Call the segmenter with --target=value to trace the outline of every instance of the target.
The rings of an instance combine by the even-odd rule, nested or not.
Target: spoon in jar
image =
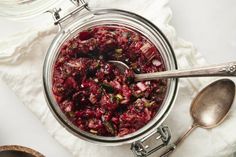
[[[235,95],[235,86],[234,82],[228,79],[222,79],[212,83],[203,89],[194,99],[191,105],[191,107],[190,111],[193,121],[193,123],[189,130],[174,143],[161,157],[166,157],[170,155],[176,148],[192,131],[198,127],[209,129],[215,127],[216,127],[224,120],[232,105]]]
[[[159,78],[172,78],[191,77],[198,77],[217,76],[236,76],[236,62],[228,62],[230,63],[225,63],[223,64],[210,66],[197,68],[190,69],[184,70],[176,70],[157,72],[141,74],[135,74],[135,81],[150,80],[155,80]],[[111,60],[107,61],[115,65],[123,74],[125,70],[130,68],[126,65],[126,64],[120,61]]]

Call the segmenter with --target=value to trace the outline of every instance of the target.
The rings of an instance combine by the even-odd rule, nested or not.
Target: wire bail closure
[[[60,11],[62,11],[62,9],[60,8],[55,8],[51,10],[45,11],[51,13],[53,17],[54,21],[54,25],[58,25],[59,26],[59,30],[61,30],[62,27],[61,24],[62,23],[70,18],[74,15],[78,13],[84,9],[88,10],[89,12],[90,10],[89,6],[88,8],[88,3],[83,0],[70,0],[76,7],[76,8],[69,12],[69,13],[62,17],[60,15]]]
[[[163,126],[161,125],[155,132],[146,137],[141,140],[135,142],[131,144],[131,149],[133,152],[135,157],[146,157],[157,151],[166,146],[169,144],[171,138],[171,134],[169,129],[168,126]],[[154,135],[155,134],[157,134],[156,140],[161,143],[151,148],[150,147],[149,145],[145,145],[144,142],[150,137]]]

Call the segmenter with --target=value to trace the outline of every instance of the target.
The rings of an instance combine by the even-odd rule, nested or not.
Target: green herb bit
[[[144,93],[140,92],[142,93],[132,93],[132,94],[135,98],[139,98],[143,96]]]
[[[110,122],[104,121],[103,123],[107,131],[113,135],[115,135],[115,130],[112,123]]]
[[[74,116],[75,118],[75,112],[71,111],[68,113],[69,117],[73,118]]]
[[[128,32],[127,37],[130,38],[132,34],[130,33],[132,32]]]
[[[124,99],[122,95],[120,94],[116,94],[113,99],[113,102],[116,102],[118,104]]]
[[[148,108],[156,105],[157,103],[154,101],[150,102],[145,102],[144,106]]]
[[[134,77],[127,77],[126,79],[126,83],[130,84],[134,82]]]
[[[102,88],[104,89],[109,93],[114,93],[115,91],[115,89],[110,85],[106,83],[101,83]]]
[[[122,54],[114,54],[114,57],[118,60],[122,58]]]
[[[118,53],[122,53],[123,49],[119,48],[114,50],[116,51],[114,52]]]
[[[124,99],[122,98],[124,97],[120,94],[116,94],[115,97],[120,100]]]

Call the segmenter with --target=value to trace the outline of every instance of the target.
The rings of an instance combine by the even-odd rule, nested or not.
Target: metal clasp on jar
[[[157,151],[161,149],[169,144],[171,138],[171,134],[169,128],[167,126],[163,126],[161,125],[157,130],[148,136],[144,138],[141,140],[135,142],[131,144],[131,149],[136,157],[144,157],[148,156]],[[157,144],[154,146],[150,147],[150,146],[145,144],[145,140],[146,141],[151,137],[152,137],[155,136],[157,137],[155,139]]]
[[[55,8],[51,10],[46,11],[50,13],[51,13],[53,17],[54,21],[54,25],[58,25],[59,26],[59,30],[61,30],[62,26],[60,25],[65,21],[69,19],[73,16],[80,12],[81,11],[85,9],[89,11],[90,11],[90,8],[88,7],[88,3],[83,0],[70,0],[76,7],[76,8],[69,12],[69,13],[62,17],[60,15],[60,11],[63,9],[59,8]]]

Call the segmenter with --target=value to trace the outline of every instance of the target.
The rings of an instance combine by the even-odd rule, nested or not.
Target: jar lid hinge
[[[166,126],[162,126],[162,125],[152,134],[151,134],[143,139],[139,141],[134,142],[131,146],[131,150],[132,150],[135,156],[136,157],[146,157],[150,155],[160,149],[168,145],[169,141],[170,143],[171,136],[169,128]],[[156,139],[158,142],[157,146],[151,147],[148,145],[144,144],[146,140],[147,140],[151,137],[155,135],[156,133]]]
[[[55,8],[51,10],[46,11],[50,13],[51,13],[53,17],[54,21],[54,25],[58,25],[59,26],[59,30],[61,30],[61,23],[62,23],[70,18],[74,15],[78,13],[84,9],[88,10],[89,12],[90,10],[88,6],[88,3],[83,0],[70,0],[72,3],[76,5],[76,8],[69,12],[69,13],[62,17],[60,15],[60,11],[63,9],[59,8],[60,9]]]

